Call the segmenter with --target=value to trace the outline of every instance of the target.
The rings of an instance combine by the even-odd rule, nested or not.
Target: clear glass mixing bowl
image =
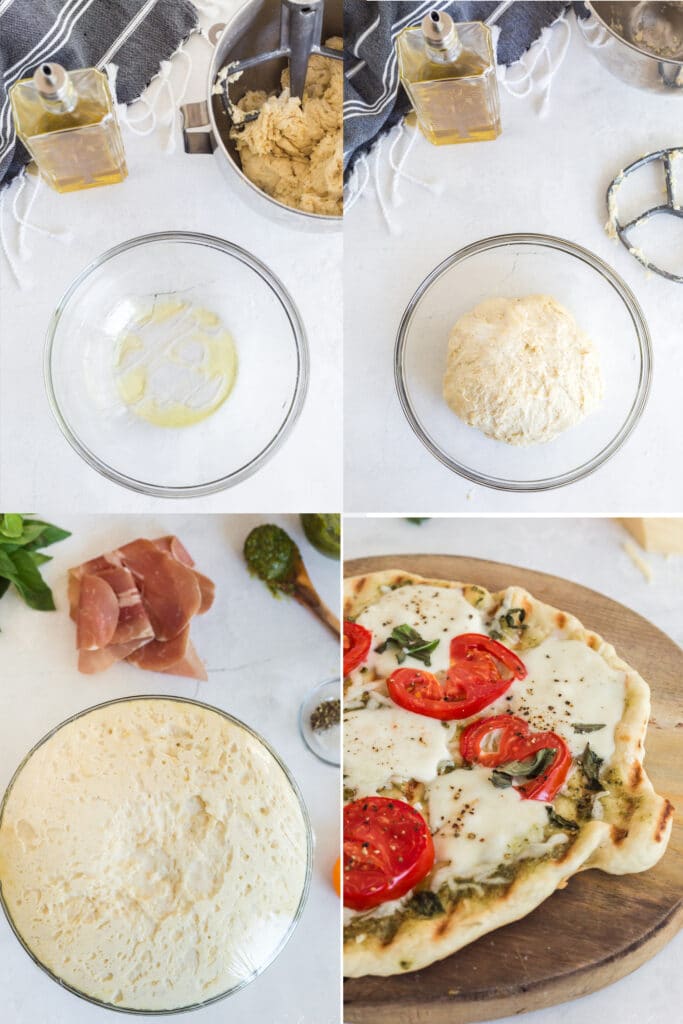
[[[643,313],[628,286],[604,261],[589,251],[558,237],[534,234],[510,234],[483,239],[456,252],[439,264],[419,286],[402,316],[395,348],[395,380],[401,405],[413,430],[433,455],[454,472],[478,484],[505,491],[543,491],[572,483],[595,471],[622,446],[641,416],[649,393],[652,369],[651,341]],[[605,396],[597,410],[550,442],[523,448],[490,439],[459,419],[444,401],[442,392],[449,333],[458,318],[487,298],[520,296],[547,293],[565,306],[596,345],[602,369]]]
[[[82,723],[88,716],[116,705],[134,702],[168,702],[176,704],[189,704],[220,716],[249,736],[256,747],[263,778],[269,777],[270,773],[283,773],[299,805],[306,836],[306,859],[305,874],[299,903],[286,931],[277,944],[265,952],[263,958],[255,967],[251,974],[229,989],[202,1002],[168,1009],[138,1009],[101,1001],[68,984],[48,967],[40,961],[15,925],[0,886],[0,905],[15,936],[36,965],[63,988],[91,1004],[128,1014],[157,1016],[180,1013],[210,1005],[228,997],[253,982],[279,956],[291,937],[302,915],[309,893],[312,870],[314,841],[309,815],[301,793],[289,771],[277,754],[261,736],[244,723],[221,709],[193,699],[164,695],[142,695],[115,699],[88,708],[70,717],[50,731],[29,751],[16,770],[0,804],[0,828],[13,789],[23,770],[37,751],[61,730],[73,723]]]
[[[258,259],[236,245],[214,236],[183,232],[164,232],[131,239],[102,254],[77,277],[60,301],[49,325],[45,355],[45,382],[52,410],[68,442],[92,468],[119,484],[142,493],[167,497],[193,497],[229,488],[257,471],[283,442],[301,411],[308,383],[308,351],[304,327],[294,303],[281,282]],[[155,426],[135,414],[122,401],[114,383],[114,366],[122,329],[131,308],[158,299],[179,298],[218,315],[235,340],[238,363],[236,382],[228,398],[206,420],[177,428]]]

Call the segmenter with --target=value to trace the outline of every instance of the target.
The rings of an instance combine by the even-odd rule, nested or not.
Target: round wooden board
[[[469,1024],[550,1006],[597,990],[633,971],[661,949],[683,923],[683,652],[670,638],[636,613],[601,594],[561,578],[500,563],[456,556],[405,555],[352,560],[345,564],[346,577],[394,568],[433,578],[475,583],[495,591],[517,584],[529,590],[536,598],[576,615],[586,627],[601,634],[651,684],[652,716],[647,737],[645,766],[657,792],[669,797],[678,809],[668,850],[655,868],[638,875],[614,876],[593,869],[572,877],[566,889],[557,891],[526,918],[493,932],[425,970],[400,976],[347,979],[344,986],[345,1022],[353,1024]]]

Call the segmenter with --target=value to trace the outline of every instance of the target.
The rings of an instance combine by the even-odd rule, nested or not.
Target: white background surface
[[[606,188],[618,170],[645,153],[680,144],[683,98],[654,95],[629,87],[610,75],[585,45],[571,14],[571,48],[553,83],[547,115],[539,117],[539,87],[526,99],[515,99],[501,88],[502,136],[491,143],[435,147],[419,136],[404,168],[410,175],[445,186],[439,196],[405,180],[399,183],[403,204],[389,211],[398,233],[389,233],[371,185],[345,217],[345,509],[352,511],[408,511],[659,512],[680,510],[683,497],[683,478],[669,469],[681,456],[680,433],[671,429],[677,415],[682,369],[680,326],[683,315],[683,287],[647,273],[619,244],[604,233]],[[440,465],[412,432],[397,400],[393,376],[393,347],[402,312],[421,281],[446,256],[477,239],[508,232],[538,232],[560,236],[588,248],[607,261],[635,292],[650,327],[654,351],[654,377],[650,400],[639,425],[619,453],[592,476],[576,484],[545,494],[515,495],[475,486]],[[385,140],[380,173],[385,199],[389,202],[391,182]],[[552,52],[557,54],[566,29],[559,25],[553,32]],[[546,58],[541,58],[534,79],[547,72]],[[403,137],[393,156],[398,160],[407,140]]]
[[[49,501],[53,510],[69,510],[77,493],[82,511],[251,511],[274,506],[289,511],[341,507],[341,273],[342,233],[292,230],[246,205],[238,195],[235,182],[221,171],[218,156],[188,156],[183,152],[178,105],[191,58],[193,67],[184,95],[185,102],[205,99],[212,49],[205,38],[194,35],[185,48],[187,56],[174,57],[171,81],[176,100],[172,108],[167,94],[162,95],[156,109],[161,118],[173,111],[172,125],[162,124],[148,136],[140,137],[123,128],[129,176],[122,184],[61,195],[42,185],[28,220],[51,230],[70,229],[71,239],[50,238],[30,230],[25,235],[31,260],[17,263],[25,288],[20,290],[2,254],[0,261],[0,499],[14,507],[37,508]],[[302,415],[283,447],[255,476],[230,490],[208,497],[182,500],[148,498],[112,484],[87,466],[65,441],[50,411],[44,389],[42,364],[45,334],[54,307],[72,280],[99,254],[126,239],[161,230],[190,230],[217,235],[240,245],[262,260],[281,280],[295,301],[308,334],[311,362],[310,386]],[[9,213],[17,189],[16,183],[3,194],[2,227],[11,251],[16,249],[16,227]],[[212,16],[200,16],[204,27],[222,20],[242,4],[237,0],[221,0],[204,5]],[[141,103],[129,108],[131,118],[147,128]],[[31,179],[18,203],[21,214],[36,182]],[[177,143],[174,154],[165,150],[171,130]],[[161,84],[156,80],[146,94],[153,100]]]
[[[204,1024],[221,1021],[273,1024],[338,1024],[340,965],[337,900],[330,874],[339,850],[339,770],[319,761],[306,749],[297,729],[300,703],[314,685],[339,674],[339,649],[331,633],[305,609],[292,600],[273,598],[264,584],[248,575],[242,555],[243,540],[253,526],[270,518],[247,516],[56,517],[50,509],[46,516],[72,532],[72,537],[50,549],[55,559],[42,570],[53,589],[58,611],[50,613],[31,612],[9,591],[0,604],[0,794],[27,751],[50,729],[80,710],[111,698],[148,693],[165,693],[196,698],[229,711],[261,734],[278,752],[300,786],[311,817],[316,840],[310,897],[300,923],[285,950],[260,978],[228,1000],[202,1009],[196,1016]],[[76,668],[75,631],[68,614],[66,575],[67,568],[139,535],[152,537],[175,531],[188,548],[198,567],[216,582],[216,601],[209,613],[192,621],[192,636],[209,672],[207,683],[150,673],[124,663],[96,676],[79,675]],[[30,961],[0,912],[0,1020],[7,1024],[95,1024],[122,1019],[111,1012],[88,1004],[60,988]],[[273,518],[294,537],[320,595],[333,609],[339,605],[339,564],[317,553],[302,536],[297,517],[278,516]]]
[[[417,526],[402,519],[345,517],[344,525],[344,558],[389,554],[412,553],[454,554],[500,561],[558,575],[597,590],[637,611],[680,643],[683,639],[683,626],[680,615],[680,596],[683,590],[683,556],[643,555],[655,574],[649,584],[621,547],[628,533],[611,519],[528,519],[466,518],[431,520]],[[683,934],[678,935],[657,955],[631,975],[602,990],[570,1003],[504,1020],[501,1024],[523,1021],[527,1024],[594,1024],[601,1021],[625,1024],[661,1024],[676,1017],[675,1007],[683,1003],[683,976],[679,967],[683,953]]]

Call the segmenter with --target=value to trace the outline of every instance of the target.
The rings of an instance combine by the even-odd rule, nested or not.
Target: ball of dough
[[[531,445],[549,441],[581,420],[599,404],[603,393],[601,370],[596,350],[591,340],[582,332],[569,312],[548,295],[531,295],[519,298],[491,298],[481,303],[458,320],[450,333],[443,394],[450,408],[466,423],[480,430],[489,437],[516,445]]]

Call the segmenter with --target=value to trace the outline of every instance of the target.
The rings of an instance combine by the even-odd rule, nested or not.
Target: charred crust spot
[[[628,781],[630,786],[635,789],[639,786],[643,778],[643,770],[640,762],[635,761],[630,771]]]
[[[628,837],[628,830],[614,825],[611,825],[611,837],[614,845],[618,846]]]
[[[565,613],[559,610],[556,614],[556,624],[559,628],[563,628],[567,623],[567,617]]]
[[[441,937],[447,933],[450,929],[451,917],[449,914],[437,927],[434,934],[439,937]]]
[[[661,812],[658,820],[655,832],[655,841],[661,842],[669,820],[673,814],[674,808],[670,801],[667,799]]]
[[[358,595],[364,587],[366,583],[367,577],[363,576],[356,578],[353,585],[353,590],[354,594]]]
[[[594,634],[589,634],[587,641],[587,645],[592,649],[597,651],[600,646],[600,642],[598,637]]]

